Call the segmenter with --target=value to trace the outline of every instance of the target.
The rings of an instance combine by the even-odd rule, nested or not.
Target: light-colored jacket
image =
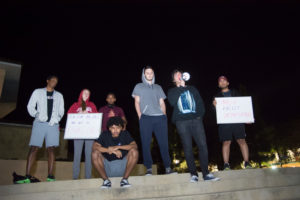
[[[34,90],[34,91],[31,96],[27,106],[27,109],[30,115],[36,119],[42,122],[46,122],[48,119],[47,96],[47,92],[46,88],[41,88]],[[54,91],[53,96],[53,107],[51,119],[49,123],[52,126],[59,123],[64,114],[64,102],[63,95],[57,91]]]

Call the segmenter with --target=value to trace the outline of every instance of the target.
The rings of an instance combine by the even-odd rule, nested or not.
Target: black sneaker
[[[230,170],[230,166],[229,163],[225,163],[224,166],[224,170],[227,171],[225,170]]]
[[[13,180],[14,184],[32,183],[40,182],[40,180],[33,176],[29,175],[23,176],[19,175],[14,172],[13,175]]]
[[[166,168],[165,174],[176,174],[178,173],[174,171],[170,168]]]
[[[125,188],[131,187],[131,184],[129,184],[128,179],[125,179],[123,178],[120,183],[120,187]]]
[[[147,169],[145,176],[152,176],[153,175],[152,170],[153,169]]]
[[[52,175],[48,175],[47,179],[45,180],[48,182],[52,182],[56,181],[55,177]]]
[[[42,182],[40,180],[33,176],[30,176],[30,181],[31,183]]]
[[[203,177],[204,181],[218,181],[221,179],[217,177],[216,177],[212,174],[207,174],[207,175]]]
[[[107,179],[108,180],[104,180],[102,185],[101,188],[106,189],[107,188],[111,188],[111,181]]]
[[[249,162],[245,162],[244,165],[245,169],[252,169],[252,167],[250,163]]]
[[[30,176],[23,176],[19,175],[14,172],[13,173],[13,183],[16,184],[31,183],[30,178],[32,177]]]

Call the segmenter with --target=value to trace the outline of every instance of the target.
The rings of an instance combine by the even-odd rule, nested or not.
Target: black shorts
[[[240,139],[244,139],[246,138],[245,125],[243,124],[222,124],[218,126],[219,132],[219,138],[221,142],[226,141],[231,141],[233,138],[233,136],[235,140]]]

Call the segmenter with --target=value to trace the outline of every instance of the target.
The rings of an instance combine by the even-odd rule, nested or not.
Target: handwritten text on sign
[[[239,123],[253,123],[254,121],[252,102],[252,98],[250,97],[225,97],[223,98],[216,98],[217,103],[216,107],[217,115],[217,122],[218,124]]]
[[[102,113],[91,113],[89,114],[68,114],[66,126],[64,139],[97,139],[99,136],[101,131],[102,117]]]

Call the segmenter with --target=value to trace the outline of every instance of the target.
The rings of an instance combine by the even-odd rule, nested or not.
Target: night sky
[[[235,3],[215,2],[196,4],[190,1],[183,3],[148,3],[121,2],[105,3],[98,1],[57,1],[53,4],[25,1],[21,3],[9,0],[10,4],[1,5],[0,20],[0,59],[12,61],[23,64],[17,109],[1,121],[15,122],[30,124],[33,120],[27,112],[26,106],[33,89],[45,86],[47,75],[56,74],[59,78],[59,83],[56,89],[64,95],[66,111],[77,98],[82,88],[89,88],[92,93],[91,100],[99,107],[104,105],[107,92],[117,93],[117,104],[123,107],[129,122],[137,119],[131,94],[136,83],[140,82],[142,67],[149,64],[154,66],[157,83],[161,85],[166,92],[172,86],[170,73],[175,67],[191,73],[191,79],[188,83],[196,86],[204,99],[208,111],[210,106],[212,96],[217,92],[217,79],[219,75],[226,75],[230,80],[231,86],[238,89],[241,85],[247,89],[247,94],[256,97],[256,103],[260,110],[262,118],[270,125],[300,118],[299,68],[300,38],[299,22],[300,18],[300,4],[290,1],[257,3],[249,1],[245,3]],[[61,125],[65,127],[65,116]],[[167,112],[171,113],[169,106]]]

